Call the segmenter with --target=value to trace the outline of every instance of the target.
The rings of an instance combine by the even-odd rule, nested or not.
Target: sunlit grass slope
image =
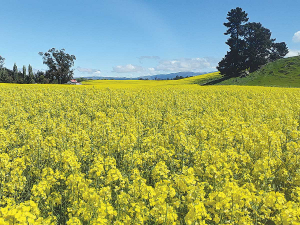
[[[186,78],[178,81],[182,84],[194,84],[203,85],[218,79],[222,78],[222,74],[221,76],[219,72],[212,72],[214,73],[210,73]]]
[[[246,77],[240,78],[232,78],[228,80],[223,81],[217,84],[226,85],[236,85],[259,86],[267,86],[290,87],[300,87],[300,56],[295,56],[297,57],[284,58],[268,64],[259,70],[253,73]]]

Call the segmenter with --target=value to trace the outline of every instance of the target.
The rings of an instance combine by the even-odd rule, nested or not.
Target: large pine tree
[[[224,24],[228,29],[225,35],[230,35],[230,37],[226,43],[230,49],[225,56],[219,63],[217,68],[222,75],[229,77],[239,76],[241,71],[248,69],[251,72],[255,71],[268,62],[283,58],[288,52],[288,48],[284,42],[279,43],[275,43],[275,39],[271,39],[271,31],[260,24],[262,23],[246,23],[248,20],[247,14],[238,7],[230,11],[227,18],[228,22]]]
[[[266,64],[268,61],[270,52],[269,51],[274,41],[271,37],[271,33],[269,29],[265,28],[260,24],[262,23],[249,23],[245,25],[245,39],[246,43],[245,54],[247,56],[245,62],[246,67],[249,68],[249,72],[251,72],[256,71],[259,67],[260,66]]]
[[[245,47],[245,42],[243,39],[245,30],[244,29],[244,25],[248,20],[247,13],[240,8],[238,6],[236,9],[232,9],[227,15],[228,22],[223,24],[228,28],[225,35],[230,35],[230,37],[225,44],[229,45],[230,50],[220,62],[217,68],[222,74],[226,74],[228,76],[234,76],[240,72],[241,70],[245,69],[244,61],[245,61],[244,51]]]
[[[271,39],[271,31],[260,24],[262,23],[247,23],[245,26],[245,37],[244,37],[246,44],[245,52],[246,58],[245,64],[249,71],[249,72],[253,72],[257,70],[260,66],[265,64],[271,61],[274,61],[283,57],[288,53],[288,48],[284,42],[279,43],[275,43],[275,39]]]

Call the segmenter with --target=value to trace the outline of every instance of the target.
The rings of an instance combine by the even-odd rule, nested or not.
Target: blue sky
[[[31,64],[35,70],[44,70],[48,67],[42,63],[42,59],[38,52],[44,52],[52,48],[60,49],[64,48],[67,53],[75,55],[77,59],[75,63],[75,77],[94,76],[120,76],[135,77],[145,75],[186,71],[203,72],[214,71],[217,64],[226,53],[228,48],[225,42],[227,38],[224,34],[226,29],[223,24],[230,9],[240,7],[248,13],[250,22],[261,22],[263,26],[271,30],[273,38],[276,38],[278,42],[286,42],[290,50],[289,56],[297,55],[300,50],[300,19],[299,15],[300,1],[290,0],[247,0],[241,1],[233,0],[211,1],[205,0],[96,0],[53,0],[49,1],[33,0],[0,0],[0,55],[5,58],[5,67],[12,69],[14,62],[20,68],[25,65]]]

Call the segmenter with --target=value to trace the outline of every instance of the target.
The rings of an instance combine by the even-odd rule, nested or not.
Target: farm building
[[[67,84],[76,85],[83,85],[75,79],[73,79],[69,81],[68,80]]]

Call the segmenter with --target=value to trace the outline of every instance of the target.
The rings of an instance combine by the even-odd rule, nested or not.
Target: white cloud
[[[97,69],[85,68],[78,67],[76,68],[78,72],[83,73],[89,74],[93,74],[97,75],[101,74],[101,71]]]
[[[113,71],[111,72],[121,73],[125,73],[140,72],[144,70],[144,68],[140,66],[135,66],[131,64],[127,64],[129,65],[123,65],[125,66],[120,65],[113,67]]]
[[[158,66],[154,69],[157,71],[174,72],[200,72],[205,71],[216,70],[217,60],[212,58],[180,58],[182,59],[170,60],[164,60],[160,61]]]
[[[293,42],[297,43],[300,42],[300,31],[299,31],[295,33],[293,37]]]
[[[112,72],[119,73],[127,73],[127,76],[135,77],[136,76],[142,76],[162,74],[166,73],[183,72],[205,72],[216,71],[216,67],[218,63],[219,59],[206,57],[204,58],[185,58],[170,60],[161,60],[156,63],[158,65],[151,67],[146,67],[138,66],[131,64],[123,65],[119,65],[114,67]],[[157,60],[160,58],[158,57],[143,56],[138,59],[153,59]]]
[[[289,53],[285,56],[287,57],[291,57],[300,55],[300,50],[289,50]]]
[[[290,50],[289,48],[289,53],[284,57],[291,57],[300,55],[300,50]]]

